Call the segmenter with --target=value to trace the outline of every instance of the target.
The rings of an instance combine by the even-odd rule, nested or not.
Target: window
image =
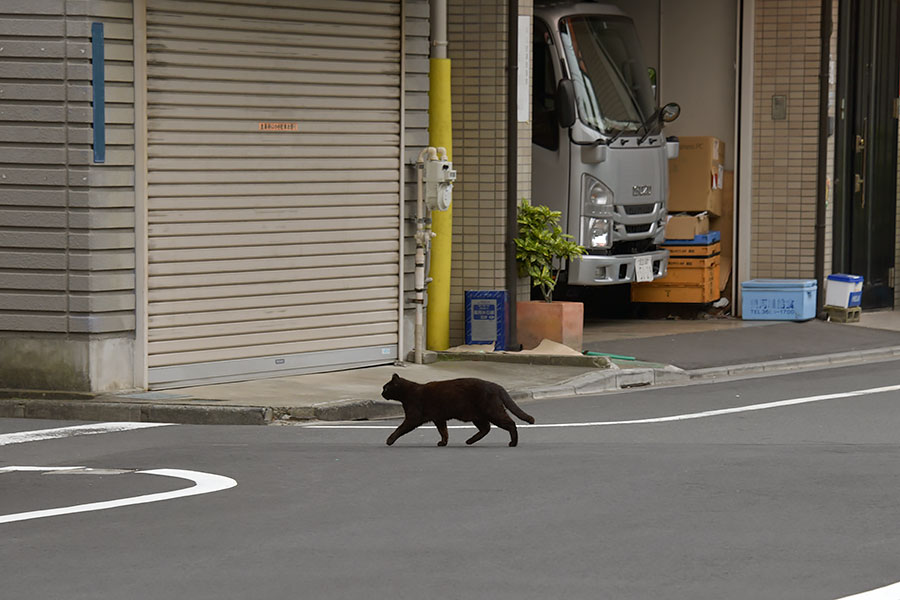
[[[532,122],[532,143],[555,152],[559,147],[559,128],[556,110],[556,85],[557,79],[554,73],[553,61],[551,52],[552,38],[546,24],[535,18],[533,32],[533,42],[532,105],[533,109]]]

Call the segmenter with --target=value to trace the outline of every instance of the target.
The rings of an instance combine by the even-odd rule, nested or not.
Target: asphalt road
[[[900,582],[900,370],[900,361],[841,369],[527,404],[539,426],[520,428],[520,446],[507,448],[508,434],[496,429],[472,448],[462,443],[475,429],[450,429],[450,446],[438,449],[435,429],[421,428],[388,447],[383,442],[397,422],[334,425],[249,427],[167,426],[29,441],[29,432],[81,424],[0,419],[0,564],[4,597],[24,599],[386,598],[797,599],[836,599]],[[132,504],[65,515],[68,506],[130,500]],[[21,471],[9,467],[85,467],[93,471]],[[883,391],[847,396],[847,392],[886,387]]]

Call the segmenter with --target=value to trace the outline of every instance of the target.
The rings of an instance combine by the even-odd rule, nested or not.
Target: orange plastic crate
[[[631,288],[631,300],[636,302],[675,303],[706,303],[714,301],[720,297],[719,288],[720,257],[717,255],[706,258],[670,258],[666,276],[647,283],[632,283]]]
[[[662,247],[668,249],[671,257],[709,257],[720,253],[721,249],[721,242],[715,242],[708,245],[671,245],[663,244]]]

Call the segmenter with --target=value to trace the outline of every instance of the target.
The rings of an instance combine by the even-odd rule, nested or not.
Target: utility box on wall
[[[504,290],[492,290],[488,291],[466,290],[465,295],[465,344],[494,344],[494,350],[505,350],[508,336],[508,293]]]

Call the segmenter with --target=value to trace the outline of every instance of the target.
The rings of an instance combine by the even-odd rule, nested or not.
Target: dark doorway
[[[896,242],[897,164],[897,100],[900,88],[900,0],[839,0],[837,120],[835,145],[834,248],[833,271],[864,276],[863,308],[893,307],[894,261]]]
[[[900,0],[841,0],[839,7],[837,129],[835,143],[834,270],[864,276],[862,304],[867,308],[881,308],[894,306],[894,255],[897,234],[895,224],[897,200],[897,99],[900,84]]]

